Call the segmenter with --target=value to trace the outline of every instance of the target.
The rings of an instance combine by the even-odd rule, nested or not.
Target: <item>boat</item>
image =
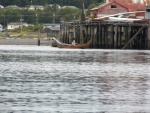
[[[134,12],[129,12],[121,13],[110,15],[99,17],[94,18],[93,21],[105,21],[110,22],[108,21],[112,22],[110,21],[115,22],[128,22],[136,23],[140,22],[138,23],[143,22],[147,22],[147,20],[146,19],[138,18],[134,18],[131,16],[139,13],[145,13],[145,11],[136,11]]]
[[[83,44],[74,44],[76,45],[72,44],[68,44],[61,42],[55,38],[53,37],[52,39],[57,43],[58,47],[58,48],[62,48],[75,49],[85,49],[89,47],[89,46],[92,42],[92,37],[87,43]]]

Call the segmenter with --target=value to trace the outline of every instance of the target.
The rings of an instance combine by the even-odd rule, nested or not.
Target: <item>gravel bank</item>
[[[38,45],[38,39],[37,38],[31,39],[27,38],[23,39],[19,38],[4,38],[6,39],[1,38],[0,41],[0,45]],[[51,41],[49,39],[45,38],[46,39],[41,39],[40,41],[41,45],[51,46],[49,45],[51,45]]]

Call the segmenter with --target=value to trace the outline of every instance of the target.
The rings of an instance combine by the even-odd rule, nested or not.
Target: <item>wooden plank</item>
[[[114,26],[113,25],[109,26],[111,27],[110,30],[110,48],[114,48]]]
[[[99,23],[99,40],[100,42],[99,41],[100,45],[99,47],[102,48],[102,27],[100,21]]]
[[[115,28],[115,40],[114,45],[115,47],[114,48],[116,49],[118,45],[118,25],[116,25]]]
[[[148,28],[146,28],[145,32],[145,36],[144,45],[144,49],[148,49]]]
[[[38,46],[40,46],[40,44],[41,34],[40,30],[38,30]]]
[[[128,30],[128,34],[127,43],[129,41],[132,33],[131,34],[132,29],[132,26],[130,24]],[[128,48],[131,48],[131,44],[130,45],[129,43]]]
[[[127,38],[128,40],[128,27],[124,27],[124,33],[125,33],[124,37],[125,39],[124,43],[127,43],[128,42]]]
[[[136,34],[128,41],[122,49],[125,49],[128,45],[129,44],[133,41],[136,37],[145,27],[146,26],[142,26]]]
[[[109,33],[108,29],[108,25],[106,25],[105,28],[105,48],[108,49],[108,40],[109,42],[108,35],[108,31]]]

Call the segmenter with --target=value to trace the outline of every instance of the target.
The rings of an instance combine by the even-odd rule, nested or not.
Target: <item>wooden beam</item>
[[[130,44],[136,37],[145,27],[145,26],[146,25],[142,26],[134,36],[128,41],[122,49],[125,49],[129,43]]]

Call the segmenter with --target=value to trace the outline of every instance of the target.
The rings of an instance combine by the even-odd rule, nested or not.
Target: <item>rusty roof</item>
[[[138,11],[145,11],[145,5],[140,3],[128,3],[120,1],[121,2],[117,2],[127,8],[129,12]]]
[[[114,1],[119,2],[122,1],[120,2],[127,3],[133,3],[133,0],[109,0],[109,2],[114,2]]]
[[[140,11],[145,11],[145,5],[140,3],[134,3],[130,2],[133,0],[121,0],[123,1],[119,0],[113,0],[115,1],[112,0],[113,1],[109,3],[105,3],[90,10],[92,11],[97,10],[103,7],[105,7],[105,6],[115,2],[116,3],[122,6],[122,7],[126,7],[124,8],[128,9],[129,12]],[[110,1],[111,1],[111,0],[110,0]]]
[[[137,0],[107,0],[110,2],[117,1],[115,2],[120,2],[120,1],[124,3],[140,3],[146,5],[144,6],[150,5],[150,0],[139,0],[141,1]]]

